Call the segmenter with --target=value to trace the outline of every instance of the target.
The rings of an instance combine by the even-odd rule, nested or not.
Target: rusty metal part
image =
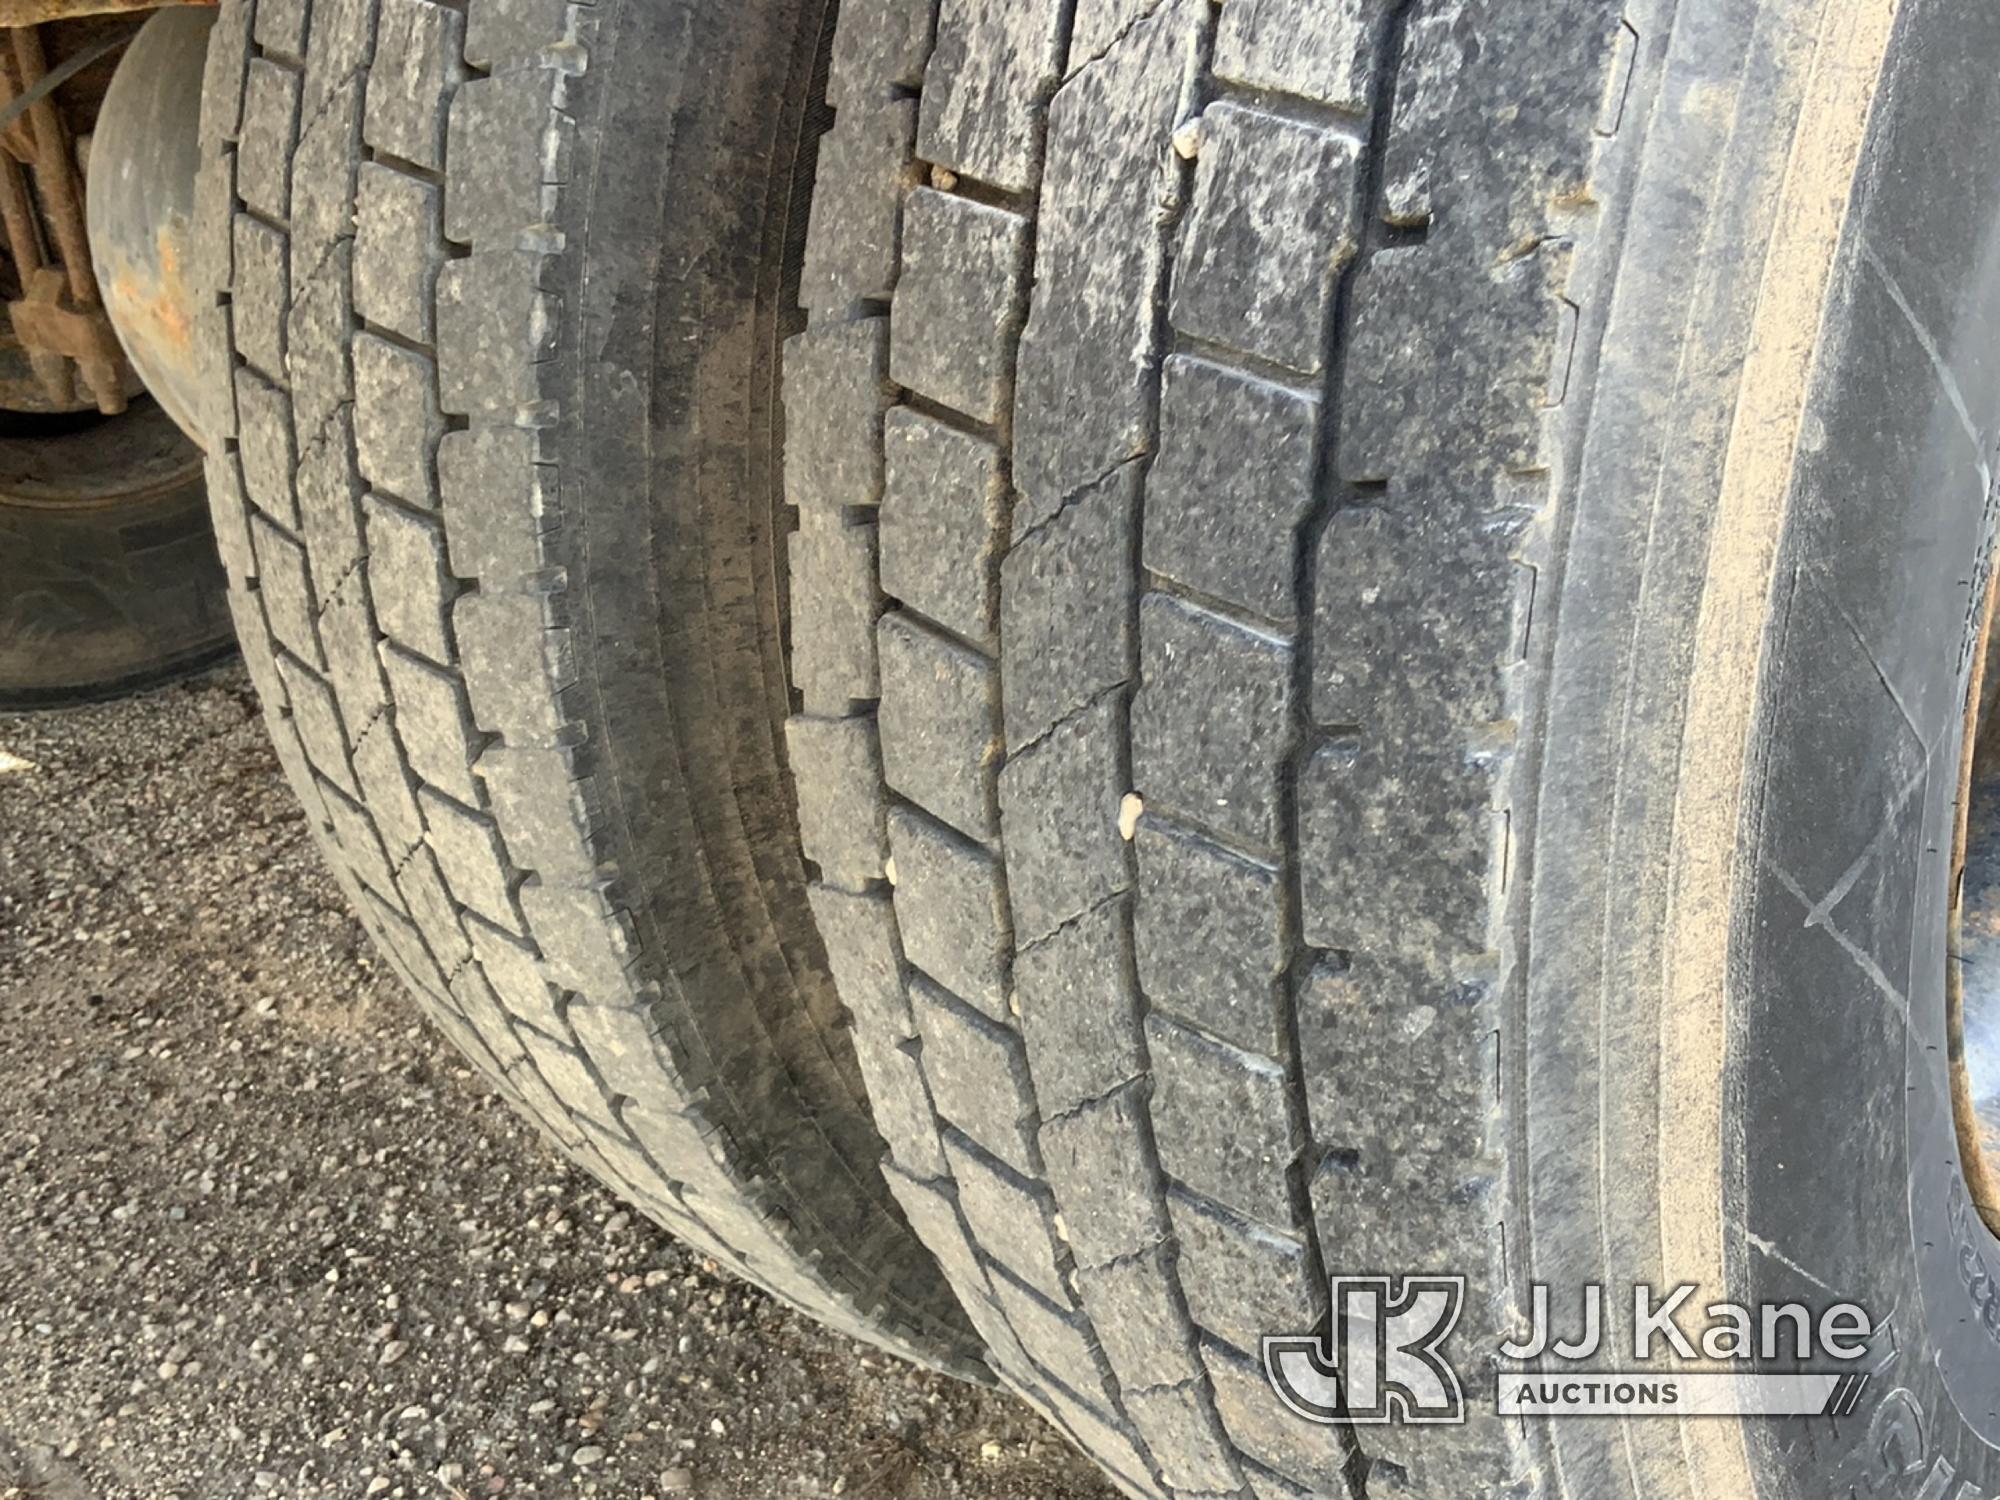
[[[66,290],[49,276],[46,263],[33,277],[23,277],[23,297],[9,307],[17,337],[32,351],[56,353],[75,363],[83,383],[101,413],[121,412],[127,404],[125,364],[104,314],[90,257],[82,191],[68,127],[53,97],[42,96],[27,106],[35,146],[30,170],[43,221],[52,234]],[[8,33],[19,87],[7,80],[9,99],[31,93],[49,71],[41,38],[35,27],[23,27]]]
[[[0,27],[8,28],[32,26],[61,20],[102,15],[125,15],[157,9],[172,5],[188,5],[214,8],[219,0],[0,0]]]
[[[127,50],[99,111],[92,148],[88,204],[91,248],[99,285],[119,340],[153,396],[198,444],[216,427],[215,394],[193,339],[194,299],[190,285],[201,85],[212,12],[200,8],[163,11],[147,22]]]

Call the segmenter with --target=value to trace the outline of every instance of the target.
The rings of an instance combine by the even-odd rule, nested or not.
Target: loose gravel
[[[554,1156],[418,1018],[340,900],[268,749],[249,684],[235,669],[122,702],[0,721],[0,1497],[354,1496],[963,1497],[967,1500],[1096,1500],[1111,1495],[1087,1462],[1015,1401],[901,1365],[829,1332],[723,1273]]]

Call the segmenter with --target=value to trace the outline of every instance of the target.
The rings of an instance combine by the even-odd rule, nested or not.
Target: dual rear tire
[[[566,1152],[695,1244],[832,1325],[945,1369],[997,1375],[1142,1495],[1749,1495],[1993,1484],[1986,1430],[2000,1363],[1971,1333],[2000,1245],[1967,1214],[1944,1092],[1950,797],[1994,531],[1980,469],[2000,405],[1980,362],[1998,189],[1980,176],[2000,34],[1986,14],[1929,0],[1503,4],[852,0],[834,28],[819,5],[264,0],[224,6],[210,55],[202,172],[213,372],[234,413],[207,476],[238,627],[285,765],[361,917],[435,1019]],[[1871,1399],[1849,1427],[1502,1422],[1489,1352],[1528,1306],[1528,1285],[1638,1282],[1869,1306]],[[1316,1427],[1283,1408],[1258,1367],[1260,1338],[1318,1327],[1331,1274],[1462,1274],[1463,1425]]]

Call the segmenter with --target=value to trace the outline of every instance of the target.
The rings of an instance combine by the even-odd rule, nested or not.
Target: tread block
[[[515,1091],[521,1099],[524,1113],[529,1121],[573,1157],[587,1145],[582,1129],[569,1104],[541,1074],[523,1050],[509,1067],[504,1079],[505,1086]]]
[[[1129,1417],[1169,1486],[1179,1490],[1201,1493],[1241,1492],[1243,1474],[1224,1436],[1207,1389],[1197,1382],[1157,1389],[1127,1392],[1123,1401]]]
[[[1125,468],[1082,490],[1068,507],[1025,536],[1019,532],[1001,567],[1002,661],[1008,748],[1013,751],[1045,735],[1053,725],[1132,676],[1134,655],[1129,614],[1133,537],[1138,511],[1139,480],[1136,469]]]
[[[1072,74],[1102,57],[1126,30],[1150,12],[1157,0],[1076,0],[1066,71]]]
[[[890,398],[887,372],[889,320],[873,318],[811,329],[786,341],[783,380],[787,425],[784,459],[786,500],[805,514],[839,515],[846,507],[878,504],[884,486],[883,425]]]
[[[880,700],[877,713],[885,784],[971,838],[990,839],[997,833],[996,766],[1001,757],[1000,684],[994,663],[899,613],[889,613],[878,625]]]
[[[385,644],[379,652],[396,709],[396,730],[413,772],[426,784],[439,788],[464,805],[477,806],[480,794],[470,767],[472,743],[476,735],[467,707],[464,685],[453,673]]]
[[[917,103],[907,98],[856,99],[838,110],[833,127],[820,140],[817,175],[800,286],[800,303],[816,312],[843,316],[860,301],[887,299],[895,281],[900,191],[909,173],[909,154],[917,123]]]
[[[808,898],[842,1002],[854,1015],[857,1028],[872,1031],[893,1045],[917,1034],[906,993],[899,953],[897,915],[888,897],[877,894],[851,894],[816,882],[808,888]]]
[[[1009,761],[1001,774],[1000,801],[1008,856],[1008,888],[1015,929],[1021,942],[1035,942],[1128,886],[1127,861],[1118,823],[1125,788],[1120,771],[1120,728],[1124,706],[1106,698]]]
[[[1053,1388],[1044,1393],[1061,1427],[1067,1428],[1082,1446],[1107,1468],[1114,1483],[1121,1485],[1130,1493],[1143,1494],[1150,1485],[1150,1466],[1146,1463],[1121,1424],[1116,1425],[1101,1412],[1079,1401],[1062,1388]]]
[[[317,668],[323,661],[315,621],[318,612],[304,550],[260,515],[252,515],[250,526],[256,558],[259,587],[269,625],[278,642],[302,661]]]
[[[1168,596],[1149,593],[1140,604],[1143,682],[1132,709],[1132,772],[1141,796],[1183,810],[1221,833],[1261,847],[1275,846],[1284,835],[1278,817],[1277,782],[1291,743],[1292,662],[1290,645]]]
[[[295,241],[292,274],[294,298],[287,320],[287,353],[294,421],[308,444],[353,396],[350,355],[353,321],[349,283],[352,243],[341,239],[315,268],[302,269],[298,245]]]
[[[487,790],[487,803],[505,839],[513,865],[524,873],[532,872],[548,883],[579,885],[591,883],[599,871],[585,832],[594,825],[585,783],[578,781],[571,753],[567,749],[519,748],[496,743],[482,751],[473,769]]]
[[[635,1096],[625,1100],[621,1108],[626,1129],[675,1181],[707,1197],[721,1199],[741,1192],[723,1167],[709,1136],[690,1116]]]
[[[1306,373],[1317,373],[1325,363],[1327,318],[1337,271],[1351,258],[1357,245],[1355,200],[1357,145],[1344,135],[1230,103],[1217,103],[1202,115],[1200,155],[1192,201],[1174,280],[1170,314],[1177,328]]]
[[[1544,8],[1513,8],[1463,0],[1427,0],[1411,9],[1395,86],[1395,105],[1385,145],[1382,187],[1387,218],[1398,224],[1436,222],[1432,240],[1451,240],[1467,253],[1467,264],[1491,265],[1507,250],[1546,230],[1551,205],[1575,200],[1587,191],[1596,141],[1592,129],[1604,113],[1624,12],[1615,4],[1593,4],[1574,15],[1558,17]]]
[[[360,486],[354,466],[350,407],[341,406],[323,428],[310,435],[300,450],[294,488],[301,527],[318,590],[328,596],[348,579],[365,556]]]
[[[1319,542],[1315,595],[1312,708],[1318,723],[1365,725],[1386,736],[1443,739],[1450,734],[1506,717],[1505,672],[1525,631],[1526,574],[1516,568],[1511,555],[1531,516],[1525,506],[1470,518],[1424,481],[1392,505],[1336,510]]]
[[[351,572],[322,607],[317,626],[332,683],[346,720],[357,727],[357,735],[374,722],[390,704],[378,650],[379,636],[364,573]]]
[[[323,108],[333,93],[367,67],[375,46],[376,0],[310,0],[310,42],[306,59],[305,104],[308,114]]]
[[[1367,1233],[1383,1254],[1402,1253],[1416,1269],[1430,1269],[1454,1226],[1470,1240],[1474,1257],[1482,1254],[1489,1214],[1481,1182],[1498,1175],[1489,1147],[1494,1058],[1492,981],[1433,975],[1417,964],[1384,963],[1357,953],[1346,968],[1323,963],[1310,978],[1300,1000],[1301,1061],[1316,1138],[1329,1152],[1311,1186],[1317,1215]],[[1375,1142],[1398,1141],[1393,1165]],[[1331,1068],[1340,1068],[1341,1087],[1333,1086]]]
[[[445,570],[445,538],[437,525],[370,494],[364,505],[370,591],[382,631],[400,646],[437,662],[450,661],[453,653],[446,622],[447,603],[458,589]]]
[[[1065,1116],[1051,1120],[1040,1130],[1040,1143],[1047,1167],[1047,1178],[1054,1192],[1080,1274],[1113,1261],[1139,1255],[1162,1243],[1170,1231],[1160,1197],[1160,1167],[1137,1084]]]
[[[1060,0],[943,0],[939,6],[934,47],[925,76],[916,152],[924,159],[1009,191],[1026,191],[1034,186],[1034,144],[1044,103],[1060,72],[1064,39],[1064,7]]]
[[[554,984],[601,1005],[632,1004],[636,992],[627,972],[635,947],[629,916],[621,909],[613,907],[601,889],[593,887],[560,887],[529,879],[520,889],[518,898],[541,951],[547,975]]]
[[[786,741],[795,784],[801,846],[806,859],[817,865],[828,883],[852,889],[883,877],[887,857],[887,841],[881,804],[882,760],[874,720],[866,717],[832,719],[792,716],[786,723]]]
[[[454,979],[451,987],[455,1004],[434,1003],[420,991],[414,992],[423,1011],[445,1034],[454,1047],[478,1070],[491,1080],[502,1097],[518,1108],[517,1097],[505,1078],[505,1068],[494,1053],[486,1033],[472,1024],[466,1017],[476,985],[468,982],[464,973]],[[519,1054],[510,1032],[503,1039],[515,1048],[510,1057]]]
[[[573,1113],[608,1129],[617,1129],[619,1122],[595,1072],[582,1052],[530,1027],[520,1027],[517,1033],[535,1069]]]
[[[880,696],[874,625],[882,606],[876,587],[876,526],[870,525],[805,528],[791,535],[788,545],[792,581],[793,677],[809,714],[844,717],[851,704]]]
[[[239,463],[234,451],[224,451],[219,443],[207,457],[204,466],[218,553],[232,584],[256,577],[256,563],[249,531],[250,509],[244,497]]]
[[[915,1057],[901,1045],[902,1040],[883,1029],[880,1022],[858,1018],[853,1034],[857,1060],[871,1103],[874,1120],[895,1164],[903,1170],[930,1180],[946,1177],[949,1169],[939,1138],[936,1118],[922,1069]]]
[[[1161,1248],[1077,1274],[1078,1288],[1084,1308],[1101,1341],[1106,1358],[1128,1397],[1135,1391],[1183,1383],[1200,1375],[1187,1314],[1174,1292],[1173,1273]]]
[[[233,288],[230,311],[236,348],[251,365],[274,378],[285,371],[285,311],[290,298],[287,235],[248,215],[236,214],[233,223]]]
[[[1215,44],[1214,70],[1219,77],[1253,88],[1293,95],[1358,114],[1370,108],[1377,39],[1390,0],[1246,0],[1221,14]]]
[[[490,819],[471,812],[424,786],[417,793],[431,846],[452,892],[460,902],[491,922],[512,932],[522,928],[512,900],[512,878],[499,837]]]
[[[1072,493],[1148,447],[1150,422],[1147,382],[1136,377],[1154,359],[1154,306],[1164,258],[1158,205],[1176,188],[1178,162],[1167,145],[1193,84],[1199,40],[1209,22],[1207,0],[1164,0],[1151,15],[1135,24],[1108,56],[1063,83],[1050,104],[1035,265],[1033,307],[1021,340],[1016,397],[1017,529],[1045,521]]]
[[[1109,901],[1015,955],[1014,982],[1022,1031],[1041,1108],[1051,1115],[1065,1113],[1135,1078],[1143,1071],[1137,992],[1121,904]]]
[[[246,368],[237,370],[235,382],[240,461],[246,494],[255,506],[286,525],[296,527],[299,522],[293,496],[294,444],[291,404],[283,392]]]
[[[1133,935],[1140,986],[1154,1007],[1170,1012],[1243,1049],[1282,1057],[1288,1044],[1287,999],[1279,985],[1291,954],[1281,926],[1281,896],[1275,871],[1242,859],[1201,838],[1168,830],[1158,819],[1144,819],[1136,832],[1140,876]]]
[[[1566,275],[1569,247],[1557,242],[1476,273],[1430,243],[1378,252],[1355,274],[1340,418],[1339,465],[1343,478],[1356,482],[1383,481],[1471,461],[1483,472],[1524,473],[1544,467],[1543,429],[1563,317],[1557,293]],[[1448,323],[1431,311],[1441,305],[1455,309]]]
[[[445,192],[445,235],[457,244],[496,249],[512,247],[524,231],[547,221],[554,194],[544,188],[570,179],[575,122],[555,105],[559,73],[528,68],[497,77],[471,79],[454,90],[450,101],[447,152],[452,165]]]
[[[348,78],[323,106],[304,105],[306,120],[292,154],[291,224],[294,274],[310,273],[336,242],[354,236],[354,185],[357,166],[363,155],[360,136],[363,78]]]
[[[1288,1108],[1286,1071],[1271,1059],[1240,1051],[1154,1015],[1146,1019],[1146,1033],[1155,1072],[1152,1118],[1161,1163],[1168,1174],[1198,1192],[1269,1224],[1291,1225],[1293,1211],[1287,1176],[1306,1144],[1296,1130]]]
[[[227,16],[219,11],[211,29],[204,68],[201,99],[208,110],[209,126],[219,139],[233,141],[238,137],[253,23],[253,12],[248,6],[233,8]]]
[[[895,869],[895,910],[904,952],[911,964],[990,1018],[1004,1023],[1008,1016],[1008,955],[1011,947],[1006,914],[1006,893],[1001,865],[991,854],[925,817],[901,807],[889,813],[888,828]]]
[[[353,426],[359,472],[370,485],[412,505],[435,509],[437,503],[432,459],[444,427],[436,396],[435,370],[429,358],[364,332],[354,336],[352,353],[356,393]]]
[[[533,948],[516,936],[473,915],[464,919],[472,953],[499,1003],[512,1015],[548,1035],[560,1037],[564,1034],[564,1012],[555,989],[545,979]],[[583,1011],[581,1004],[571,1009]]]
[[[612,1094],[654,1102],[664,1107],[685,1108],[688,1102],[675,1088],[676,1069],[658,1039],[657,1025],[649,1009],[618,1005],[600,1005],[574,999],[565,1008],[562,1016]],[[504,935],[493,933],[494,942],[504,941]]]
[[[1000,452],[992,443],[955,430],[907,408],[891,408],[884,422],[885,473],[880,515],[880,579],[882,591],[992,653],[998,649],[995,599],[1006,504]]]
[[[559,512],[554,465],[542,463],[539,436],[532,428],[483,428],[446,432],[437,447],[437,469],[451,570],[455,576],[479,580],[488,590],[512,586],[545,568],[544,537],[556,524]]]
[[[393,856],[401,860],[422,842],[424,831],[412,781],[393,728],[393,715],[374,718],[360,733],[350,756],[359,790]]]
[[[1368,739],[1359,744],[1333,742],[1314,752],[1300,779],[1298,796],[1305,941],[1313,947],[1417,956],[1485,951],[1495,824],[1500,815],[1492,810],[1504,757],[1497,751],[1419,753],[1406,746],[1389,749]]]
[[[375,150],[438,172],[444,168],[445,113],[441,106],[451,84],[462,74],[464,16],[459,11],[424,0],[378,0],[375,53],[369,71],[364,129],[364,140]]]
[[[560,307],[555,297],[542,289],[550,257],[534,251],[482,251],[448,262],[439,270],[436,295],[438,397],[445,411],[511,424],[525,411],[540,407],[560,324]]]
[[[1210,1343],[1201,1352],[1212,1383],[1216,1411],[1231,1442],[1247,1456],[1304,1482],[1309,1492],[1326,1500],[1346,1500],[1352,1493],[1345,1480],[1343,1447],[1334,1429],[1303,1422],[1282,1403],[1259,1365]]]
[[[393,892],[386,898],[365,881],[354,888],[361,892],[363,922],[391,964],[423,1003],[444,1009],[447,997],[457,993],[436,964],[416,927],[402,910]],[[340,817],[351,814],[366,822],[366,816],[360,809],[347,804],[338,815],[332,810],[338,794],[329,792],[327,806],[337,824]],[[510,1051],[495,1054],[502,1062],[521,1054],[509,1031],[505,1038],[493,1038],[495,1043],[505,1039]],[[478,1019],[471,1009],[464,1010],[468,1020]],[[348,845],[339,844],[344,859]],[[357,828],[356,841],[363,841]],[[471,971],[461,970],[460,979]],[[496,1016],[498,1007],[488,1007]]]
[[[922,976],[912,976],[910,991],[912,1006],[923,1043],[921,1059],[938,1114],[972,1140],[1025,1175],[1036,1172],[1033,1132],[1035,1119],[1031,1086],[1018,1035],[953,999]]]
[[[446,888],[434,857],[428,847],[416,847],[395,871],[395,884],[404,906],[418,926],[437,961],[448,973],[457,971],[473,953],[464,931],[456,902]]]
[[[890,375],[895,382],[985,423],[1002,420],[1011,383],[1010,356],[1018,324],[1030,226],[1021,215],[922,187],[904,198],[901,263],[891,313]]]
[[[470,65],[496,73],[538,63],[546,50],[568,40],[570,0],[473,0],[468,9],[464,55]]]
[[[1176,1188],[1168,1193],[1168,1207],[1179,1248],[1178,1278],[1192,1321],[1246,1354],[1256,1355],[1263,1337],[1311,1329],[1324,1310],[1325,1288],[1314,1286],[1304,1241],[1240,1219],[1227,1210]]]
[[[846,24],[836,28],[829,71],[828,98],[837,108],[883,96],[892,88],[920,88],[932,48],[933,6],[900,0],[849,0]]]
[[[479,592],[459,596],[451,613],[466,687],[478,724],[519,748],[550,747],[566,743],[569,737],[560,697],[575,677],[567,631],[552,626],[548,600],[538,595]]]
[[[943,1137],[962,1212],[976,1242],[984,1248],[986,1255],[1059,1308],[1072,1308],[1074,1299],[1061,1271],[1062,1250],[1047,1190],[1017,1174],[954,1132]]]
[[[1311,510],[1320,404],[1316,397],[1202,360],[1177,355],[1167,360],[1163,377],[1161,450],[1147,477],[1143,548],[1145,567],[1203,593],[1284,623],[1295,618],[1294,536]]]
[[[1059,1312],[1004,1272],[989,1275],[995,1298],[1018,1340],[1036,1365],[1054,1375],[1066,1385],[1102,1395],[1103,1381],[1099,1369],[1094,1338],[1082,1320]]]
[[[277,664],[300,740],[315,769],[351,797],[360,795],[348,759],[347,733],[334,694],[325,681],[289,656],[280,655]]]
[[[236,158],[236,193],[243,203],[271,219],[286,220],[290,212],[290,163],[299,110],[301,76],[294,71],[268,59],[251,59],[244,84],[242,122]]]
[[[961,1221],[954,1201],[933,1186],[892,1165],[884,1167],[885,1179],[912,1226],[937,1259],[953,1285],[971,1301],[985,1302],[987,1276]],[[968,1314],[977,1318],[978,1314],[968,1307]]]
[[[402,918],[401,896],[374,824],[365,810],[327,784],[321,784],[321,796],[331,827],[331,838],[348,870]],[[422,950],[422,965],[410,964],[420,977],[435,965],[426,948]],[[412,927],[411,939],[421,945]]]
[[[440,191],[437,186],[374,161],[360,164],[354,210],[354,303],[357,316],[414,341],[427,344],[434,336],[432,295],[444,249],[440,228]]]

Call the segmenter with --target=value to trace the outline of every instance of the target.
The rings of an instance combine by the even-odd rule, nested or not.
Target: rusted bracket
[[[48,386],[53,376],[66,385],[69,377],[65,362],[74,361],[100,411],[109,414],[124,410],[128,402],[124,393],[124,356],[102,305],[79,308],[68,303],[65,273],[45,265],[30,274],[26,297],[7,304],[15,336],[27,352],[38,377]]]

